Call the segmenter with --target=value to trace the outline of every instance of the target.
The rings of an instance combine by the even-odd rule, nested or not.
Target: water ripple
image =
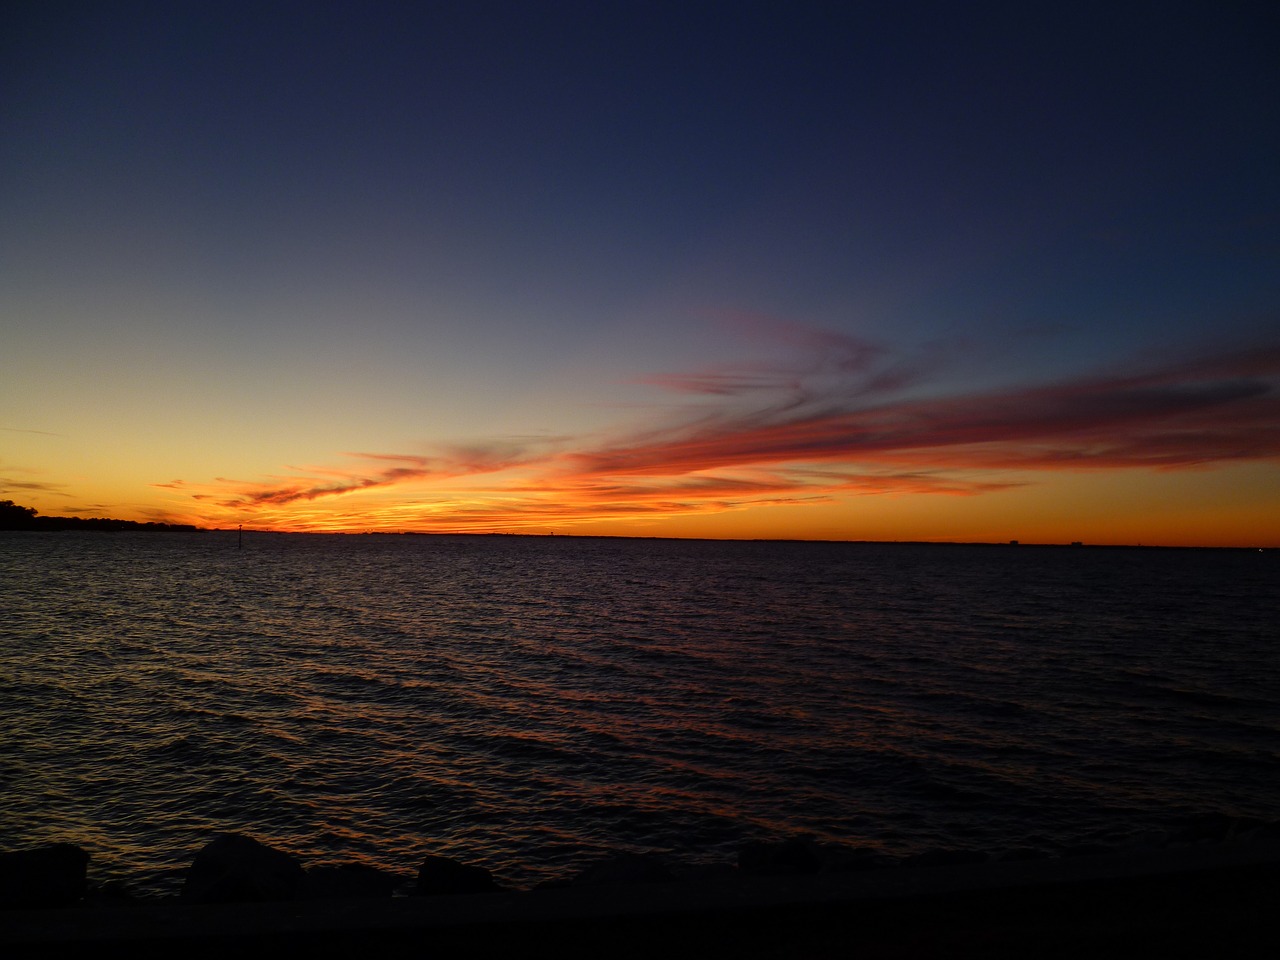
[[[520,885],[551,878],[605,849],[655,850],[693,861],[726,859],[744,839],[797,831],[905,856],[941,846],[1061,849],[1162,829],[1175,817],[1209,810],[1272,819],[1280,805],[1280,657],[1274,625],[1279,580],[1275,552],[1095,550],[518,538],[249,536],[239,551],[231,535],[0,534],[0,695],[6,732],[0,746],[0,834],[11,848],[60,838],[84,845],[101,874],[126,877],[146,892],[172,892],[192,854],[217,830],[245,830],[317,864],[356,861],[404,872],[428,851],[461,855]]]

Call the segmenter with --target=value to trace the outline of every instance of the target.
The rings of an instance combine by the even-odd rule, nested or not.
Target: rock
[[[814,874],[822,869],[822,857],[813,843],[803,838],[791,838],[780,841],[755,841],[745,844],[739,851],[738,868],[745,873],[762,876]]]
[[[570,880],[570,886],[589,886],[665,882],[673,879],[673,873],[660,858],[651,854],[638,854],[626,852],[617,852],[589,865]]]
[[[190,902],[213,903],[258,902],[299,899],[304,889],[306,874],[299,862],[290,855],[265,845],[247,836],[238,834],[223,834],[216,837],[198,853],[189,870],[182,891],[182,899]]]
[[[58,843],[36,848],[0,854],[0,908],[43,907],[64,906],[79,902],[85,897],[87,889],[86,877],[89,854],[78,846],[67,843]]]
[[[961,849],[933,849],[909,858],[904,862],[904,866],[915,867],[922,867],[968,865],[982,863],[988,861],[988,855],[981,851]]]
[[[86,896],[86,902],[91,905],[98,906],[118,906],[136,903],[138,899],[136,894],[126,881],[119,879],[111,879],[91,887]]]
[[[1140,850],[1157,850],[1166,847],[1170,839],[1166,832],[1158,830],[1150,830],[1135,834],[1127,838],[1124,845],[1126,849],[1131,851]]]
[[[1084,857],[1105,856],[1115,852],[1115,848],[1107,845],[1094,843],[1087,843],[1069,847],[1061,851],[1061,857],[1070,859]]]
[[[306,869],[306,883],[301,896],[307,899],[372,898],[390,898],[403,881],[403,877],[363,864],[342,864],[333,866],[317,866]]]
[[[997,859],[1002,862],[1023,862],[1050,859],[1051,855],[1047,851],[1034,847],[1018,847],[1003,852]]]
[[[737,866],[733,863],[721,861],[702,863],[684,864],[673,870],[676,879],[683,881],[694,881],[702,883],[715,883],[733,879],[738,873]]]
[[[818,850],[823,871],[836,872],[848,872],[884,869],[895,866],[897,862],[894,858],[869,847],[837,845],[825,845]]]
[[[1197,816],[1185,824],[1182,829],[1174,833],[1170,840],[1176,843],[1219,843],[1244,835],[1266,826],[1264,821],[1243,817],[1238,817],[1220,813],[1209,813]]]
[[[497,892],[502,889],[494,880],[489,870],[479,866],[466,864],[444,856],[428,855],[420,867],[414,894],[420,896],[448,895]]]

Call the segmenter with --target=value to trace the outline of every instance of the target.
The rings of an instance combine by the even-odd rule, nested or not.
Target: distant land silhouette
[[[158,522],[143,522],[105,518],[91,518],[39,516],[36,509],[19,505],[10,500],[0,500],[0,530],[24,530],[47,531],[78,530],[121,531],[191,532],[200,529],[193,525]]]

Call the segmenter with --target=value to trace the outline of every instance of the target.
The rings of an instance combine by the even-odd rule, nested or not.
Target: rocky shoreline
[[[955,951],[960,940],[976,938],[972,956],[1000,930],[1020,944],[1049,933],[1095,952],[1106,944],[1078,942],[1085,936],[1123,943],[1130,936],[1167,939],[1166,952],[1189,943],[1208,948],[1219,936],[1277,938],[1269,909],[1280,897],[1280,827],[1210,815],[1174,834],[1115,851],[1083,850],[1051,859],[1020,850],[993,857],[970,851],[939,851],[898,863],[854,849],[832,849],[796,837],[743,846],[736,865],[681,871],[655,857],[621,853],[601,859],[573,876],[529,890],[507,890],[485,869],[441,856],[425,857],[414,880],[359,865],[306,867],[287,854],[240,834],[220,834],[195,856],[179,897],[135,898],[91,888],[86,879],[87,853],[67,843],[0,855],[0,942],[7,955],[61,948],[94,951],[107,944],[128,945],[131,955],[216,952],[246,941],[325,947],[448,941],[496,953],[540,937],[562,945],[582,937],[613,955],[640,956],[663,929],[687,942],[710,937],[718,947],[732,941],[743,955],[796,955],[779,944],[765,948],[787,929],[787,943],[806,942],[805,953],[852,938],[866,950],[874,941],[894,956],[933,956],[930,945]],[[893,952],[904,939],[916,941],[920,951]]]
[[[1080,847],[1052,857],[1040,850],[1014,849],[995,854],[971,849],[936,849],[899,861],[867,848],[820,844],[801,836],[745,843],[739,850],[736,864],[677,866],[656,855],[619,852],[607,855],[574,874],[534,889],[610,886],[759,877],[834,875],[935,867],[1045,861],[1072,861],[1091,857],[1164,853],[1173,857],[1209,846],[1266,846],[1280,842],[1280,824],[1210,813],[1189,821],[1176,831],[1143,837],[1124,848]],[[366,899],[514,892],[485,868],[440,855],[427,855],[417,866],[416,879],[359,863],[307,866],[289,854],[240,833],[219,834],[194,856],[178,899],[185,904],[242,903],[361,898]],[[60,843],[0,854],[0,909],[68,907],[80,905],[121,905],[140,900],[119,885],[93,886],[88,879],[89,854],[74,844]]]

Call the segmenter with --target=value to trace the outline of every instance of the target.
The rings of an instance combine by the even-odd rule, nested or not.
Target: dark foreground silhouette
[[[41,884],[68,899],[60,906],[0,909],[0,955],[101,957],[119,951],[131,957],[225,957],[235,952],[332,956],[525,956],[637,958],[698,956],[751,957],[1197,957],[1280,956],[1280,930],[1273,909],[1280,896],[1280,836],[1270,827],[1244,834],[1057,859],[968,862],[958,858],[932,858],[909,865],[827,870],[792,840],[764,845],[732,869],[699,875],[673,876],[645,855],[617,854],[560,883],[524,891],[505,890],[482,869],[432,854],[421,863],[415,884],[396,897],[379,871],[321,872],[305,869],[288,855],[242,835],[220,835],[195,856],[180,899],[107,901],[84,896],[87,853],[67,843],[29,852],[0,872],[17,901]]]

